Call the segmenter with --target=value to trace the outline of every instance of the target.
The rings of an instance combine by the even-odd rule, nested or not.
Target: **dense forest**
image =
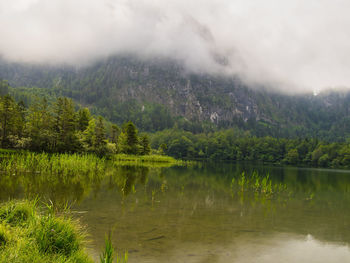
[[[106,121],[100,116],[96,117],[92,116],[88,108],[80,108],[75,105],[72,99],[64,97],[59,97],[50,103],[44,98],[38,99],[27,107],[25,105],[23,101],[16,102],[12,96],[8,95],[4,95],[0,97],[0,138],[1,148],[21,149],[25,149],[33,151],[60,152],[91,152],[101,156],[109,154],[118,153],[141,155],[147,155],[151,152],[148,136],[145,134],[139,136],[138,131],[132,122],[127,122],[120,128],[116,125]],[[1,90],[5,92],[8,87],[6,82],[1,82]]]
[[[297,139],[275,138],[269,136],[259,137],[253,136],[246,132],[236,129],[228,129],[215,132],[195,134],[177,129],[170,129],[155,133],[151,137],[151,144],[155,149],[161,145],[167,145],[166,153],[171,156],[178,158],[183,158],[198,159],[206,158],[214,160],[239,161],[258,161],[272,163],[326,167],[350,167],[350,143],[342,142],[337,142],[329,143],[315,139]]]
[[[36,95],[28,93],[17,93],[17,100],[12,96],[7,94],[11,89],[7,81],[0,81],[0,96],[0,140],[2,148],[25,149],[33,151],[60,152],[92,152],[101,156],[116,153],[138,154],[145,155],[151,152],[150,143],[155,152],[179,158],[192,159],[205,159],[235,161],[260,161],[264,162],[327,167],[350,167],[350,142],[327,142],[314,138],[304,138],[292,139],[267,136],[258,137],[248,131],[238,128],[219,129],[208,126],[206,132],[194,132],[186,130],[186,126],[179,121],[174,122],[172,127],[156,132],[138,135],[138,131],[131,121],[124,123],[121,127],[106,120],[100,116],[97,117],[91,114],[88,108],[76,105],[73,100],[66,97],[44,96],[40,98]],[[18,100],[20,97],[26,101]]]

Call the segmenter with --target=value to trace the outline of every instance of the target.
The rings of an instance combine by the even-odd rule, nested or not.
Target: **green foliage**
[[[258,138],[242,132],[239,130],[228,129],[206,134],[194,134],[176,129],[172,129],[152,134],[151,139],[152,148],[161,149],[163,144],[163,151],[168,155],[178,158],[201,159],[236,161],[257,161],[271,163],[314,166],[329,167],[350,167],[350,143],[343,142],[331,143],[322,142],[316,139],[292,139],[265,137]],[[166,144],[169,147],[165,148]]]
[[[299,154],[297,149],[292,149],[288,151],[284,160],[287,164],[297,164],[299,161]]]
[[[90,112],[88,108],[81,108],[83,109],[79,109],[77,115],[78,120],[77,121],[78,129],[83,132],[84,131],[86,130],[89,124],[90,119],[91,121],[91,116]]]
[[[125,153],[128,154],[138,154],[139,151],[138,146],[138,138],[137,134],[138,132],[134,124],[130,121],[127,123],[126,124],[124,130],[126,141],[127,148]]]
[[[76,134],[76,126],[77,124],[76,119],[76,115],[73,102],[71,99],[59,97],[53,107],[53,127],[52,127],[54,139],[53,145],[54,151],[63,152],[75,152],[81,148],[79,144],[78,138]]]
[[[140,137],[140,154],[143,155],[149,155],[151,151],[150,143],[149,138],[146,134],[145,134]]]
[[[238,161],[257,161],[273,163],[283,163],[295,165],[309,165],[325,167],[350,167],[350,156],[349,143],[345,142],[330,143],[314,139],[291,139],[266,136],[262,137],[255,137],[249,132],[236,128],[232,128],[214,131],[210,128],[204,133],[193,123],[185,119],[178,119],[174,128],[140,136],[134,123],[130,121],[124,124],[121,129],[116,125],[104,120],[101,116],[93,118],[87,108],[77,110],[72,100],[64,97],[52,98],[48,101],[46,97],[33,103],[27,108],[21,103],[16,103],[12,96],[7,95],[0,97],[0,138],[2,147],[6,148],[30,150],[39,152],[43,151],[53,153],[57,152],[80,153],[92,153],[110,158],[115,153],[139,155],[147,155],[151,153],[164,154],[183,159],[204,159]],[[256,124],[248,120],[245,125],[260,129]],[[150,140],[152,148],[157,150],[151,150],[149,144]],[[225,105],[225,101],[217,100]],[[271,127],[264,123],[264,127]],[[144,111],[148,108],[146,104]]]
[[[135,125],[131,122],[126,123],[122,133],[117,125],[107,122],[100,116],[93,118],[87,108],[79,109],[76,113],[74,102],[70,99],[63,97],[59,97],[50,103],[44,98],[35,102],[27,110],[22,102],[17,104],[11,96],[7,95],[0,98],[0,141],[3,148],[25,149],[33,151],[58,152],[62,153],[87,152],[94,153],[100,156],[106,156],[114,154],[118,151],[122,153],[133,154],[150,154],[149,138],[145,135],[140,139]]]
[[[23,134],[24,122],[23,109],[22,104],[17,104],[11,96],[7,95],[0,97],[0,130],[1,134],[0,137],[1,143],[1,147],[9,147],[13,146],[11,138],[20,136]]]
[[[9,86],[8,81],[2,80],[0,80],[0,96],[2,96],[7,95],[9,90]]]

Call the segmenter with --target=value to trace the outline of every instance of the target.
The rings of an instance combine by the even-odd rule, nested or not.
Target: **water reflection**
[[[350,261],[347,244],[350,244],[350,175],[345,171],[257,166],[249,164],[230,165],[218,164],[205,164],[195,167],[154,168],[125,166],[107,169],[103,175],[51,176],[47,174],[36,174],[0,175],[0,199],[5,199],[39,195],[42,199],[51,200],[55,203],[75,202],[73,212],[87,228],[91,238],[90,251],[96,257],[102,246],[105,233],[113,231],[113,243],[120,251],[129,250],[130,262],[345,262]],[[288,190],[288,195],[283,192],[271,195],[247,188],[232,187],[233,177],[237,183],[243,170],[248,177],[255,171],[262,175],[269,173],[272,185],[285,185]]]
[[[344,245],[323,243],[314,239],[311,235],[304,236],[288,235],[277,235],[268,236],[244,235],[231,241],[231,243],[224,246],[217,246],[210,244],[203,243],[197,244],[184,244],[175,248],[169,253],[168,258],[163,257],[157,258],[149,258],[142,262],[172,262],[176,263],[185,262],[191,263],[204,262],[211,262],[224,263],[228,262],[251,263],[269,263],[273,262],[294,263],[298,262],[303,263],[339,263],[348,262],[350,255],[349,247]]]

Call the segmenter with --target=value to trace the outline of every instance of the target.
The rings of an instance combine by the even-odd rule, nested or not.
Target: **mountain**
[[[45,66],[0,62],[0,78],[8,80],[10,84],[14,88],[12,92],[18,97],[23,93],[37,92],[42,93],[49,92],[58,96],[66,96],[72,98],[81,105],[89,107],[94,113],[102,115],[111,121],[118,123],[122,123],[128,120],[134,121],[138,127],[146,131],[154,131],[161,130],[175,126],[194,132],[201,132],[209,130],[232,127],[248,130],[254,135],[261,136],[269,135],[277,137],[317,137],[331,141],[342,141],[348,137],[350,130],[350,94],[346,92],[326,92],[315,96],[311,94],[290,96],[270,91],[263,87],[250,87],[246,85],[237,77],[227,77],[188,73],[182,68],[180,64],[173,61],[159,59],[145,60],[124,56],[126,57],[113,57],[82,68],[77,68],[66,66]]]

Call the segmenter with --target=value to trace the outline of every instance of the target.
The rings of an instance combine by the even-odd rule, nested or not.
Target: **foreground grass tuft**
[[[41,211],[37,207],[35,202],[21,201],[11,201],[0,206],[0,262],[22,263],[23,262],[40,262],[61,263],[65,262],[78,263],[88,263],[93,261],[87,255],[84,250],[83,243],[84,235],[76,222],[68,218]]]

